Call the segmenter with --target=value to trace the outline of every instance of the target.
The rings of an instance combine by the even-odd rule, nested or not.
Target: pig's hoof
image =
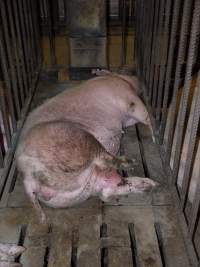
[[[139,192],[151,192],[154,188],[158,186],[158,183],[148,178],[144,178],[141,180],[142,181],[138,183],[136,187],[137,188]]]
[[[158,183],[148,178],[134,177],[128,177],[130,178],[125,178],[125,182],[128,186],[129,187],[129,191],[130,193],[133,192],[137,193],[150,192],[156,187],[159,185]]]

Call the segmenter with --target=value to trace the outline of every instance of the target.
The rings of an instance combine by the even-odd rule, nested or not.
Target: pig
[[[102,144],[106,151],[114,155],[118,153],[120,145],[120,141],[124,128],[133,125],[138,122],[141,122],[149,126],[152,131],[149,115],[145,106],[137,94],[138,86],[137,78],[113,73],[107,73],[103,70],[96,73],[101,76],[89,80],[82,83],[76,87],[65,91],[52,98],[33,111],[28,117],[22,133],[22,140],[31,128],[40,123],[58,120],[68,120],[80,124],[82,128],[91,134]]]
[[[15,244],[12,244],[0,243],[0,267],[20,267],[21,265],[20,263],[16,263],[14,259],[25,251],[25,248],[23,246],[19,246]]]
[[[61,119],[56,120],[40,122],[30,129],[21,142],[16,157],[18,169],[23,174],[25,189],[34,207],[37,212],[41,222],[45,222],[47,220],[44,212],[40,204],[41,201],[48,206],[55,208],[65,208],[78,204],[92,196],[97,196],[103,201],[108,201],[110,197],[124,195],[134,192],[139,193],[151,190],[156,186],[156,182],[148,178],[133,177],[125,178],[121,177],[117,172],[118,165],[123,164],[123,160],[114,156],[106,150],[104,146],[90,133],[83,129],[81,124]]]

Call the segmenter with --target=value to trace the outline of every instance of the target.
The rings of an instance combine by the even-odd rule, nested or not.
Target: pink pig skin
[[[29,129],[42,122],[48,122],[58,120],[66,120],[79,123],[81,128],[84,129],[93,135],[104,147],[107,151],[114,155],[116,155],[118,151],[123,128],[133,125],[138,122],[146,123],[151,129],[151,125],[148,113],[144,104],[137,95],[137,87],[138,85],[136,76],[132,78],[125,75],[106,75],[91,79],[82,83],[76,87],[65,91],[47,101],[42,105],[31,112],[26,121],[22,137],[26,135]]]
[[[119,147],[123,127],[132,125],[139,121],[150,126],[150,120],[146,109],[144,105],[137,95],[134,87],[135,81],[122,75],[106,75],[89,80],[72,89],[67,90],[48,101],[33,111],[28,117],[21,135],[20,142],[16,154],[17,167],[24,177],[24,183],[26,191],[34,207],[38,213],[41,221],[45,222],[45,215],[40,205],[40,200],[47,205],[56,208],[62,208],[72,206],[81,202],[87,199],[91,196],[99,196],[103,201],[107,201],[110,196],[115,196],[127,194],[134,192],[143,192],[151,189],[157,184],[148,178],[133,177],[134,179],[121,177],[117,172],[117,168],[123,163],[115,157]]]
[[[56,208],[63,208],[72,206],[86,200],[92,196],[98,196],[104,201],[108,200],[110,196],[115,196],[128,194],[132,192],[143,192],[151,189],[157,184],[150,179],[137,177],[131,178],[123,178],[117,173],[115,164],[116,158],[112,155],[108,153],[105,149],[91,134],[80,128],[79,124],[67,121],[60,121],[45,122],[35,125],[22,140],[16,156],[18,169],[23,174],[25,188],[28,195],[42,222],[46,221],[45,216],[40,205],[39,200],[43,202],[47,205]]]

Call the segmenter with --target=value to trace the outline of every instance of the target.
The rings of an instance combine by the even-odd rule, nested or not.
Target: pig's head
[[[136,92],[137,92],[137,87],[135,91],[134,88],[126,87],[128,88],[123,88],[123,97],[121,93],[121,99],[119,99],[121,108],[123,114],[122,119],[122,124],[123,128],[125,128],[133,125],[139,122],[149,126],[150,130],[152,134],[153,141],[154,141],[154,137],[150,118],[149,114],[145,105],[139,97]]]

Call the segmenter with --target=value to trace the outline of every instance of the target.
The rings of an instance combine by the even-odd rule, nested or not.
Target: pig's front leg
[[[113,161],[117,169],[129,170],[134,168],[134,166],[138,165],[138,162],[137,164],[136,159],[130,159],[124,156],[118,156],[114,158]]]
[[[123,182],[114,187],[112,186],[103,188],[100,195],[101,200],[106,202],[107,201],[108,201],[110,197],[114,196],[127,195],[131,193],[140,193],[147,192],[151,191],[154,187],[158,185],[158,183],[148,178],[134,177],[128,177],[130,178],[125,178],[121,181]]]

